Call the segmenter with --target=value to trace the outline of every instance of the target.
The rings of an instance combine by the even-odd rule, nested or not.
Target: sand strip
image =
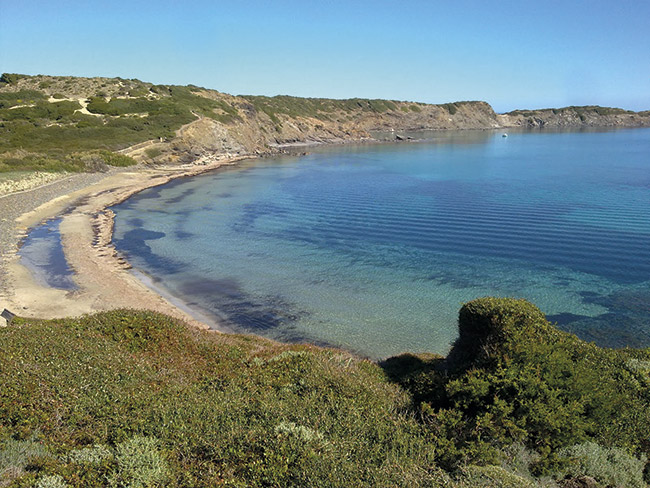
[[[69,291],[46,287],[36,282],[28,269],[22,265],[16,251],[5,253],[5,275],[0,292],[0,311],[6,307],[21,317],[54,318],[73,316],[119,308],[150,309],[182,319],[191,324],[206,329],[210,327],[155,292],[130,272],[130,265],[115,249],[112,243],[113,221],[113,212],[108,208],[147,188],[164,184],[176,178],[192,176],[235,163],[252,156],[240,156],[221,159],[214,158],[203,164],[179,167],[170,167],[116,172],[87,187],[52,199],[32,210],[22,214],[15,221],[19,235],[42,222],[61,215],[60,232],[63,249],[68,263],[75,272],[74,280],[79,290]]]

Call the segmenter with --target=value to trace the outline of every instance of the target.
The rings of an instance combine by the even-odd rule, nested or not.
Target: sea
[[[189,310],[206,317],[222,330],[256,334],[282,341],[303,342],[341,347],[375,360],[408,351],[447,354],[457,337],[457,313],[464,302],[483,296],[520,297],[535,303],[557,327],[606,347],[650,347],[650,129],[578,131],[471,131],[414,133],[410,142],[312,147],[307,155],[250,160],[235,166],[146,190],[116,206],[114,244],[148,283],[181,301]]]

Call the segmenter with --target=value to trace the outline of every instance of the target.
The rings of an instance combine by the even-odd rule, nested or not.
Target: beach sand
[[[76,176],[69,180],[24,192],[19,197],[8,195],[0,199],[0,212],[4,219],[1,223],[2,238],[0,244],[3,260],[0,275],[0,312],[4,307],[21,317],[54,318],[73,316],[119,308],[149,309],[167,314],[204,329],[210,328],[201,318],[174,304],[147,286],[131,272],[129,263],[117,253],[112,244],[113,212],[108,208],[147,188],[164,184],[175,178],[191,176],[233,164],[249,157],[242,157],[202,160],[199,164],[152,169],[116,170],[104,175],[93,174]],[[17,252],[20,240],[30,228],[56,216],[61,216],[60,230],[62,246],[69,265],[75,273],[73,278],[78,288],[72,291],[51,288],[38,283],[27,268],[23,265]]]

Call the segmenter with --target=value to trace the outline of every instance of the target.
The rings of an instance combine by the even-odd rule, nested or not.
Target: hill
[[[607,350],[583,342],[549,324],[538,309],[525,301],[487,298],[465,304],[459,315],[460,338],[448,358],[408,355],[392,358],[379,365],[335,349],[279,344],[260,338],[197,331],[158,313],[121,310],[73,319],[46,321],[19,319],[0,331],[0,486],[41,486],[432,486],[463,487],[603,486],[646,487],[642,477],[650,447],[647,436],[650,419],[650,350]]]
[[[498,115],[486,102],[457,102],[438,105],[399,101],[360,99],[340,100],[283,96],[234,96],[195,86],[156,85],[133,79],[30,76],[4,73],[0,80],[0,171],[34,170],[84,171],[102,170],[108,165],[128,165],[137,162],[164,164],[184,163],[211,156],[257,155],[280,151],[286,145],[312,143],[336,143],[371,140],[373,131],[406,131],[428,129],[491,129],[507,127],[621,127],[650,126],[648,112],[637,113],[601,107],[575,107],[530,111],[519,111]]]

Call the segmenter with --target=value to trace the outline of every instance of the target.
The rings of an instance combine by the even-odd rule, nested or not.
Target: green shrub
[[[324,437],[322,433],[317,432],[310,428],[290,422],[283,422],[278,424],[274,430],[275,434],[292,436],[304,442],[324,441]]]
[[[440,105],[447,110],[450,115],[454,115],[457,113],[458,109],[458,105],[455,103],[448,103]]]
[[[131,88],[128,93],[129,97],[137,98],[146,96],[148,94],[149,90],[144,86],[139,86],[137,87]]]
[[[0,448],[0,486],[3,486],[12,480],[21,476],[28,465],[36,459],[47,456],[48,452],[42,443],[37,441],[33,437],[28,440],[22,440],[9,439],[4,442]]]
[[[162,154],[162,149],[158,147],[152,147],[154,148],[149,148],[145,150],[145,153],[149,158],[153,159]]]
[[[501,467],[492,465],[490,466],[479,466],[473,465],[461,468],[457,488],[535,488],[537,485],[533,482],[509,472]]]
[[[523,478],[531,480],[533,477],[530,471],[531,467],[540,461],[540,455],[536,452],[528,448],[521,443],[514,443],[501,449],[501,466],[508,471]]]
[[[34,488],[68,488],[70,487],[60,475],[47,475],[39,479]]]
[[[160,110],[164,103],[156,100],[150,100],[144,97],[123,99],[119,98],[113,98],[108,102],[101,96],[90,97],[87,107],[88,111],[94,113],[115,116],[127,114],[148,113],[154,112]]]
[[[0,77],[0,83],[9,84],[13,84],[17,83],[17,81],[21,79],[26,78],[26,75],[17,74],[13,73],[3,73]]]
[[[85,447],[77,449],[74,449],[67,453],[66,460],[73,463],[82,464],[100,464],[108,460],[113,459],[114,456],[112,451],[104,445],[97,444],[90,447]]]
[[[132,158],[128,156],[104,150],[99,150],[99,154],[107,165],[117,167],[123,167],[132,166],[138,163]]]
[[[117,470],[110,482],[111,486],[135,488],[146,488],[160,486],[165,486],[165,482],[168,477],[168,467],[158,448],[159,443],[155,438],[136,436],[117,445],[115,458],[117,463]]]
[[[9,108],[17,105],[21,105],[27,103],[31,104],[45,99],[46,97],[43,93],[36,90],[22,90],[15,92],[0,92],[0,108]],[[7,112],[3,111],[0,116],[3,120]]]
[[[102,119],[97,117],[91,116],[84,114],[78,113],[73,115],[73,119],[77,121],[76,124],[76,128],[81,129],[93,127],[91,128],[98,128],[103,126]]]
[[[592,477],[604,485],[619,488],[646,488],[648,484],[644,483],[643,474],[647,459],[644,455],[640,459],[628,454],[625,450],[618,448],[609,448],[601,446],[593,442],[588,442],[562,449],[558,454],[569,459],[569,465],[558,474],[562,476],[577,477],[585,475]]]
[[[562,462],[558,453],[561,448],[590,440],[609,446],[624,446],[632,452],[648,455],[650,445],[645,434],[650,424],[650,377],[635,366],[650,356],[650,351],[635,350],[636,362],[630,363],[630,352],[597,348],[551,326],[538,308],[523,300],[484,298],[464,304],[459,314],[459,338],[446,360],[412,361],[412,368],[387,368],[390,375],[413,393],[415,402],[435,438],[440,463],[449,470],[466,461],[497,462],[501,449],[518,442],[540,453],[540,459],[533,467],[536,474],[553,471]]]

